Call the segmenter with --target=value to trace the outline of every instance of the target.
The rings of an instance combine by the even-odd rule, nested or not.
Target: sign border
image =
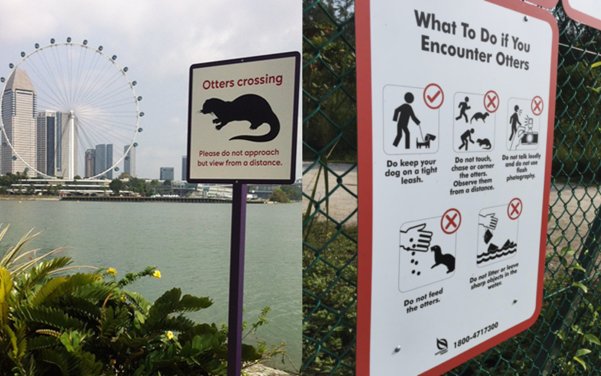
[[[356,343],[357,352],[356,359],[356,376],[370,376],[371,339],[372,269],[373,223],[373,173],[372,100],[370,0],[356,0],[356,28],[357,74],[357,80],[358,156],[361,166],[358,170],[358,250],[357,338]],[[516,11],[528,16],[547,22],[552,29],[550,87],[548,113],[548,124],[542,214],[536,304],[535,311],[531,317],[499,334],[422,373],[424,375],[439,375],[456,367],[476,356],[525,330],[536,322],[542,307],[546,243],[546,230],[548,226],[548,212],[552,160],[554,121],[556,93],[559,32],[556,20],[547,10],[513,0],[485,0],[493,4]],[[547,4],[556,2],[552,0]]]
[[[541,7],[549,9],[553,9],[559,2],[559,0],[528,0],[535,5],[541,6]]]
[[[255,184],[293,184],[296,179],[297,148],[298,132],[299,99],[300,79],[300,63],[301,57],[298,51],[287,52],[238,58],[194,64],[190,66],[189,71],[188,99],[187,150],[187,154],[188,162],[186,166],[186,170],[187,182],[194,183]],[[280,59],[294,57],[295,61],[294,76],[294,95],[292,127],[291,164],[289,177],[280,179],[230,179],[220,178],[216,179],[202,178],[191,178],[190,173],[192,160],[197,160],[191,157],[192,105],[193,74],[195,69],[225,65],[230,65],[251,62]]]
[[[562,4],[566,14],[568,17],[578,22],[594,28],[601,31],[601,19],[592,16],[575,9],[574,9],[570,3],[570,0],[562,0]]]

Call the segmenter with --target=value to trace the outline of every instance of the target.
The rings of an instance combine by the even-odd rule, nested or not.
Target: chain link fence
[[[601,298],[599,242],[601,238],[601,110],[601,67],[595,66],[601,59],[601,33],[568,19],[559,5],[554,11],[560,30],[555,136],[543,308],[540,318],[532,328],[448,373],[452,375],[542,375],[601,374]],[[304,152],[303,185],[304,197],[303,306],[304,316],[302,373],[309,375],[354,375],[357,281],[357,263],[356,96],[354,34],[354,0],[303,0],[303,112]]]

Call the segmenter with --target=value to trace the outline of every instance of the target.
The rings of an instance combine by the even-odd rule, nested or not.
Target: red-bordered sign
[[[563,7],[567,15],[572,19],[597,29],[601,31],[601,10],[598,2],[583,2],[579,0],[562,0]]]
[[[376,297],[372,293],[373,270],[374,264],[372,249],[375,237],[374,220],[374,180],[374,135],[371,130],[382,125],[373,123],[373,111],[381,104],[373,102],[373,98],[378,97],[378,88],[372,88],[372,54],[371,3],[377,0],[356,0],[357,69],[358,113],[358,159],[362,165],[359,171],[359,259],[357,345],[356,376],[380,376],[371,373],[372,353],[372,303]],[[519,1],[497,0],[486,0],[489,2],[513,10],[529,17],[541,20],[550,25],[552,34],[550,68],[549,101],[546,105],[548,114],[546,149],[544,165],[544,190],[542,194],[541,229],[539,237],[540,253],[536,278],[536,295],[535,310],[531,317],[450,358],[440,357],[440,363],[422,373],[426,375],[439,375],[461,364],[525,330],[535,322],[540,312],[542,301],[548,201],[550,185],[553,131],[557,69],[557,61],[558,31],[556,21],[548,11]],[[532,1],[548,8],[555,6],[556,1]],[[431,103],[439,99],[436,91],[428,91]]]

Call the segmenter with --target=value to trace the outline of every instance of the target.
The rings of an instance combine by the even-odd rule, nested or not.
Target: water
[[[229,272],[229,245],[231,206],[226,204],[134,203],[38,201],[0,201],[0,223],[11,225],[7,243],[12,244],[32,227],[43,232],[32,247],[48,248],[66,247],[65,254],[72,257],[76,264],[116,268],[121,276],[128,272],[140,271],[147,266],[156,266],[162,273],[161,280],[149,278],[132,285],[132,289],[141,292],[148,300],[153,300],[172,287],[180,287],[184,293],[212,297],[215,305],[193,317],[200,320],[221,323],[227,323]],[[244,319],[252,323],[264,306],[270,306],[269,323],[259,331],[259,337],[272,345],[285,341],[289,358],[283,368],[298,369],[301,357],[302,294],[301,237],[301,204],[280,204],[276,205],[247,205]],[[275,366],[282,367],[278,360]]]

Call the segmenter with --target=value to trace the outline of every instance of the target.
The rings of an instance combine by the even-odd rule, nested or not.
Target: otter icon
[[[213,114],[217,117],[212,121],[216,125],[216,129],[219,130],[232,121],[246,121],[250,122],[250,129],[255,130],[265,123],[270,127],[268,133],[261,135],[241,135],[230,138],[230,140],[245,140],[253,142],[267,142],[276,138],[279,133],[280,127],[280,122],[267,101],[261,96],[254,94],[245,94],[237,98],[230,102],[217,98],[206,99],[199,113],[206,114]]]

